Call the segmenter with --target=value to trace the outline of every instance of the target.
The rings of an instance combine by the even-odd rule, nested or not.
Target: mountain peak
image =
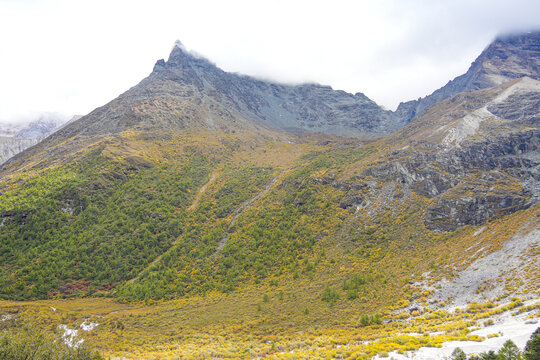
[[[185,47],[181,41],[177,39],[174,44],[174,47],[172,48],[176,48],[176,47],[183,51],[187,52],[186,48]]]
[[[193,51],[187,49],[183,43],[179,40],[176,40],[174,44],[173,48],[169,56],[168,63],[176,64],[181,63],[188,61],[201,61],[209,63],[211,62],[208,59],[201,55]]]
[[[192,57],[192,55],[186,48],[182,43],[180,40],[176,40],[174,44],[173,48],[169,56],[168,63],[176,63],[187,58]]]
[[[200,82],[197,80],[200,76],[204,76],[204,72],[213,71],[216,69],[216,65],[210,62],[209,60],[195,52],[188,50],[180,40],[176,40],[167,61],[163,59],[158,60],[154,66],[153,73],[157,74],[161,79],[166,78],[170,80],[188,83]]]
[[[420,99],[400,104],[397,111],[402,116],[409,120],[421,114],[432,105],[440,101],[447,99],[460,92],[466,92],[479,90],[501,85],[513,80],[526,76],[536,80],[540,80],[540,30],[522,33],[510,33],[498,36],[478,57],[471,65],[466,73],[457,77],[430,95]]]
[[[501,34],[497,36],[494,42],[508,43],[518,45],[531,45],[540,46],[540,30],[534,30],[536,31],[507,33]]]

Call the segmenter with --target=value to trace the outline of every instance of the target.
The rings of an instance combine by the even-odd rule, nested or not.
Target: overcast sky
[[[362,92],[381,105],[392,110],[401,102],[427,95],[467,69],[471,63],[498,33],[540,28],[540,0],[449,0],[299,1],[238,1],[94,0],[90,1],[58,0],[0,0],[0,121],[12,121],[24,118],[38,112],[58,112],[68,114],[85,114],[111,100],[149,74],[158,58],[167,58],[176,38],[181,40],[186,47],[206,57],[223,69],[287,83],[317,82],[350,92]]]

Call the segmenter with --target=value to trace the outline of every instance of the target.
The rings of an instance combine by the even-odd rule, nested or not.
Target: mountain
[[[5,161],[26,149],[27,148],[37,143],[39,139],[24,139],[13,137],[0,137],[0,164],[4,163]]]
[[[9,312],[55,329],[69,321],[81,329],[82,320],[99,322],[95,337],[107,356],[188,357],[198,358],[241,357],[367,358],[393,350],[408,351],[453,340],[482,340],[470,331],[489,327],[491,322],[519,316],[519,328],[528,330],[538,311],[540,264],[538,260],[540,193],[540,94],[534,33],[499,39],[482,54],[469,78],[472,88],[455,89],[410,120],[381,109],[361,94],[353,95],[317,85],[281,85],[227,73],[176,44],[168,60],[158,60],[151,74],[119,97],[66,126],[9,160],[0,169],[0,298],[12,300],[47,299],[42,302],[4,303]]]
[[[400,118],[410,120],[422,113],[432,105],[448,98],[458,93],[478,90],[504,84],[511,80],[525,76],[538,80],[540,71],[540,31],[526,33],[501,36],[488,46],[472,64],[466,73],[450,81],[444,86],[430,95],[420,99],[406,102],[399,105],[396,113]]]
[[[0,124],[0,164],[31,146],[36,144],[47,136],[67,123],[69,119],[63,115],[52,113],[44,113],[34,120],[20,122],[16,124]],[[79,116],[74,116],[69,121],[73,121],[81,117]]]
[[[14,134],[14,137],[25,139],[41,139],[50,134],[61,127],[68,122],[80,118],[80,116],[74,116],[70,118],[64,116],[53,114],[43,114],[36,120],[31,121],[25,124],[25,126]]]
[[[116,134],[126,130],[151,131],[158,129],[220,129],[227,132],[235,130],[292,132],[305,131],[341,135],[363,139],[371,139],[390,134],[400,129],[432,105],[456,94],[495,86],[519,77],[527,76],[537,80],[540,57],[540,31],[524,34],[510,35],[497,38],[473,63],[467,72],[425,98],[400,104],[395,112],[384,110],[361,93],[351,94],[326,86],[307,84],[295,86],[271,83],[243,75],[224,72],[208,60],[185,49],[181,42],[176,42],[168,60],[158,60],[151,74],[135,86],[109,103],[96,109],[79,121],[57,132],[51,140],[51,145],[60,138],[67,139],[80,135],[87,138],[98,135]],[[48,146],[45,141],[41,146]]]
[[[484,90],[461,93],[436,104],[415,119],[405,128],[385,140],[393,147],[392,153],[376,162],[364,175],[400,182],[404,188],[432,199],[426,210],[425,222],[428,227],[442,231],[454,230],[465,225],[480,225],[490,218],[497,218],[535,204],[540,196],[540,158],[538,154],[540,139],[540,81],[525,77]]]
[[[403,125],[395,121],[391,112],[384,110],[361,93],[351,94],[341,91],[334,91],[330,87],[311,84],[295,86],[276,84],[237,74],[226,73],[205,59],[186,51],[181,43],[177,41],[167,61],[159,60],[150,75],[140,83],[108,104],[95,110],[79,122],[79,126],[71,126],[63,131],[62,136],[70,136],[74,134],[94,134],[117,133],[129,128],[147,130],[157,127],[165,129],[186,129],[190,128],[227,129],[267,127],[282,129],[293,129],[327,133],[370,136],[390,133]]]
[[[13,124],[0,122],[0,136],[5,137],[12,137],[14,134],[25,126],[26,125],[21,123]]]
[[[425,98],[400,104],[396,112],[386,111],[361,93],[351,94],[324,86],[313,84],[294,86],[271,83],[242,75],[224,72],[206,59],[187,51],[180,41],[176,43],[167,61],[159,60],[150,75],[139,84],[108,104],[90,113],[80,126],[66,129],[65,137],[77,133],[103,134],[119,132],[127,128],[147,130],[153,127],[170,128],[218,128],[255,127],[254,123],[282,129],[292,129],[368,138],[392,133],[399,129],[430,106],[459,92],[472,91],[499,85],[516,78],[528,76],[537,80],[540,63],[540,32],[499,37],[475,60],[467,72]]]

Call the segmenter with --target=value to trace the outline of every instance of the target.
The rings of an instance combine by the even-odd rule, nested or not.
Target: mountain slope
[[[363,143],[326,134],[298,133],[297,128],[358,131],[383,128],[389,114],[367,103],[364,98],[313,85],[295,86],[275,85],[221,71],[206,60],[190,55],[178,43],[167,62],[159,60],[149,77],[108,104],[71,123],[4,165],[0,172],[0,297],[17,299],[84,296],[99,294],[134,300],[172,298],[215,291],[225,293],[277,279],[315,278],[316,284],[335,284],[355,275],[340,268],[357,269],[373,274],[373,304],[406,296],[407,272],[428,271],[431,253],[450,257],[450,249],[464,245],[472,227],[513,218],[519,223],[508,237],[526,225],[525,215],[536,212],[538,196],[538,80],[526,77],[487,89],[461,93],[436,104],[392,136]],[[362,125],[372,112],[378,116],[372,129]],[[404,267],[399,263],[412,256],[416,261]],[[444,273],[446,268],[434,266],[434,271]],[[441,243],[455,244],[440,250]],[[281,123],[279,115],[291,120]]]
[[[363,175],[401,183],[405,191],[412,191],[432,199],[426,209],[425,221],[428,226],[437,230],[453,230],[464,225],[479,225],[493,217],[498,217],[528,207],[536,202],[540,194],[540,158],[538,154],[540,139],[540,81],[525,77],[493,88],[460,94],[436,104],[414,120],[405,128],[384,140],[392,150],[383,158],[376,161]]]
[[[466,73],[454,79],[447,84],[430,95],[420,99],[401,103],[396,111],[398,117],[410,120],[424,112],[432,105],[461,92],[468,92],[493,87],[524,76],[539,80],[540,66],[540,31],[522,34],[508,35],[499,37],[484,50],[481,54],[471,65]]]

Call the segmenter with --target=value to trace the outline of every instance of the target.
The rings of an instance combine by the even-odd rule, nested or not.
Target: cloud
[[[203,55],[224,69],[288,83],[318,82],[351,92],[362,92],[387,108],[393,108],[400,102],[426,95],[463,72],[488,43],[499,33],[540,27],[540,3],[536,1],[517,0],[512,2],[499,0],[409,1],[254,1],[237,0],[223,1],[177,1],[157,0],[150,2],[133,0],[78,2],[64,0],[0,1],[0,33],[10,35],[0,37],[0,119],[7,119],[29,111],[55,111],[81,115],[109,101],[148,75],[157,59],[166,58],[175,40],[180,39],[187,48]]]

